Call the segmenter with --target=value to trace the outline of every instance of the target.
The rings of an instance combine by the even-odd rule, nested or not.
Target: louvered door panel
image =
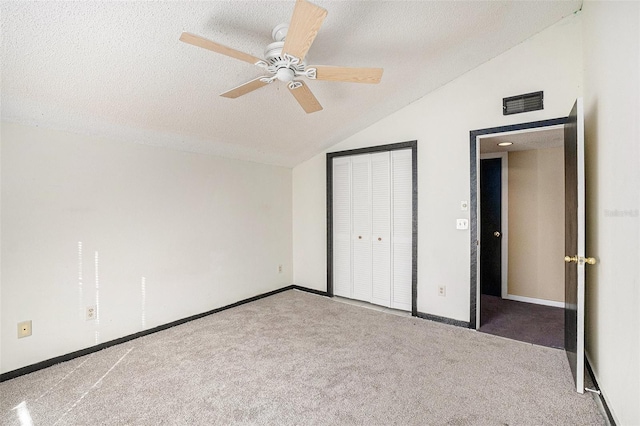
[[[371,249],[371,202],[370,165],[368,155],[359,155],[351,157],[352,213],[352,253],[353,289],[352,298],[370,302],[372,290],[371,283],[371,268],[372,264]]]
[[[338,296],[352,298],[351,273],[351,169],[351,161],[350,157],[340,157],[333,160],[333,268],[333,276],[334,294]]]
[[[413,217],[412,194],[412,151],[408,149],[391,152],[392,184],[392,225],[393,229],[392,262],[392,296],[391,307],[404,310],[411,310],[412,294],[412,225]]]
[[[391,228],[391,193],[390,170],[390,152],[384,152],[370,155],[371,169],[372,227],[371,239],[372,249],[372,303],[389,307],[391,299],[391,246],[390,242]]]

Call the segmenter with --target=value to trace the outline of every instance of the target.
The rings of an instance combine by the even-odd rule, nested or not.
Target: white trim
[[[480,160],[484,159],[501,158],[501,163],[501,239],[501,298],[508,298],[508,152],[500,152],[498,153],[489,153],[480,155]]]
[[[566,303],[556,301],[541,299],[515,295],[508,294],[503,298],[505,299],[534,304],[549,306],[560,308],[564,308]]]

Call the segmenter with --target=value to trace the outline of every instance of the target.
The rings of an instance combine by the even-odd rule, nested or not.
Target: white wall
[[[413,140],[418,140],[418,229],[418,311],[469,322],[470,267],[469,231],[455,230],[456,218],[469,217],[469,213],[460,211],[460,201],[470,198],[469,167],[469,131],[477,129],[567,116],[575,99],[582,94],[582,51],[580,15],[572,15],[519,45],[331,148],[334,151]],[[326,290],[326,209],[325,158],[323,152],[293,169],[293,203],[294,283],[321,290]],[[502,116],[502,98],[544,89],[545,110],[510,116]],[[437,296],[438,285],[447,285],[446,297]]]
[[[95,138],[2,122],[1,132],[2,256],[1,371],[5,372],[222,306],[292,284],[292,238],[291,169],[212,157],[135,144]],[[87,322],[84,318],[84,306],[96,304],[96,292],[99,296],[99,322]],[[17,322],[29,319],[33,321],[33,336],[17,340]],[[278,264],[284,265],[284,273],[278,274]],[[145,282],[144,307],[142,291],[143,278]]]
[[[586,337],[587,353],[599,383],[618,423],[622,425],[640,425],[640,296],[640,130],[640,3],[585,2],[583,8],[584,32],[584,58],[585,128],[587,191],[587,255],[598,258],[599,264],[587,268],[587,330]]]

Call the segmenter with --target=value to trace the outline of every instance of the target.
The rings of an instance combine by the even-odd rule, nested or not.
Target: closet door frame
[[[388,152],[398,150],[411,149],[412,165],[412,270],[411,289],[412,293],[411,312],[412,316],[417,316],[417,235],[418,223],[417,214],[418,210],[417,163],[417,141],[410,141],[343,151],[326,153],[326,179],[327,233],[327,294],[330,298],[334,296],[333,285],[333,159],[339,157],[380,152]]]

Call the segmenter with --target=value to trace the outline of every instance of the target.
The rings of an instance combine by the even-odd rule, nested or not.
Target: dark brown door
[[[585,271],[585,212],[584,157],[584,120],[582,99],[580,97],[574,105],[564,129],[565,183],[565,334],[565,349],[575,381],[577,392],[584,393],[584,327]]]
[[[501,177],[502,158],[492,158],[480,160],[480,280],[481,294],[501,297],[502,280],[501,275],[501,259],[502,255],[501,248],[501,198],[502,194]]]

